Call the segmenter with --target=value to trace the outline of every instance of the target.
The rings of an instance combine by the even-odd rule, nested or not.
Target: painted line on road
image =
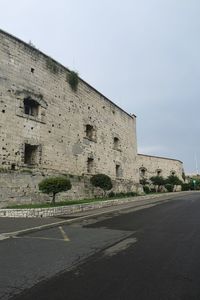
[[[63,226],[59,226],[59,229],[63,237],[64,241],[70,241],[70,240],[62,227]]]
[[[45,230],[64,225],[68,225],[74,223],[79,222],[83,220],[89,219],[93,217],[97,217],[101,215],[111,214],[110,213],[123,211],[130,210],[131,206],[127,207],[122,207],[120,208],[118,207],[112,210],[105,211],[87,215],[71,219],[66,220],[43,225],[17,231],[5,233],[2,233],[1,236],[3,236],[2,240],[8,238],[10,238],[18,236],[22,236],[26,234],[35,232]],[[176,196],[181,194],[183,192],[177,193],[175,194],[177,195],[171,195],[173,196],[166,199],[160,200],[159,198],[165,196],[163,195],[152,198],[149,199],[153,200],[157,200],[158,198],[158,201],[151,203],[153,204],[160,203],[164,203],[169,201],[176,197]],[[142,207],[146,205],[149,205],[150,203],[144,205],[142,203],[132,208],[137,208]],[[148,198],[143,199],[148,200]]]
[[[122,241],[119,242],[112,246],[108,248],[104,251],[104,255],[108,256],[112,256],[116,255],[121,252],[124,251],[132,245],[136,243],[137,243],[137,238],[133,237],[131,238],[127,238]]]
[[[4,234],[0,234],[0,241],[4,240],[9,238],[9,236],[5,236]]]
[[[45,240],[49,240],[58,241],[65,242],[67,241],[63,239],[53,238],[45,237],[31,236],[14,236],[11,238],[18,239],[36,239]]]

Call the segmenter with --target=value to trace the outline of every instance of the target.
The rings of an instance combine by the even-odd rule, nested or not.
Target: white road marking
[[[110,256],[116,255],[118,253],[125,250],[133,244],[137,242],[137,239],[135,238],[128,238],[124,240],[106,249],[104,252],[105,255]]]
[[[64,241],[70,241],[70,240],[62,227],[63,226],[59,226],[59,228],[63,237]]]
[[[31,236],[14,236],[11,238],[20,239],[34,239],[47,240],[60,241],[64,242],[66,240],[62,239],[54,238],[45,237]]]
[[[2,234],[0,234],[0,241],[4,240],[10,238]]]

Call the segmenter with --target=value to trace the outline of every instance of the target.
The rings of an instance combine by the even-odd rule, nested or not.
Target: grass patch
[[[12,209],[21,209],[40,208],[49,208],[56,207],[73,205],[78,204],[84,204],[97,202],[109,200],[118,199],[122,199],[124,198],[137,196],[137,194],[135,193],[121,193],[117,194],[113,194],[115,195],[111,197],[99,198],[90,199],[74,200],[67,200],[59,202],[56,202],[54,206],[52,203],[42,203],[30,204],[12,205],[5,207],[4,210],[5,208]]]

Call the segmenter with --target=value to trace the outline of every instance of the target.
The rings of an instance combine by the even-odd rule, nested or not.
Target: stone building
[[[183,180],[182,176],[183,172],[183,163],[179,160],[169,158],[154,156],[146,155],[142,154],[138,154],[137,159],[139,174],[140,179],[149,179],[154,176],[161,176],[164,178],[166,178],[171,175],[175,175],[181,180]]]
[[[136,164],[137,149],[136,132],[136,117],[127,113],[80,78],[78,80],[78,85],[76,91],[69,83],[71,72],[66,68],[30,45],[0,30],[0,138],[1,142],[0,153],[0,159],[1,169],[16,172],[28,169],[32,172],[41,171],[45,174],[58,173],[71,174],[75,176],[85,176],[103,172],[108,175],[115,181],[123,181],[123,186],[126,191],[126,184],[134,186],[138,183],[138,172]]]
[[[139,173],[137,154],[136,125],[136,117],[127,113],[83,80],[68,69],[32,46],[5,32],[0,29],[0,139],[1,143],[0,152],[0,207],[3,202],[38,201],[46,198],[38,192],[38,183],[45,175],[64,174],[71,178],[73,189],[64,197],[73,198],[91,197],[92,193],[89,179],[92,174],[103,173],[108,175],[112,178],[114,185],[114,191],[119,192],[136,191],[139,187]],[[73,75],[78,82],[77,86],[70,83]],[[168,168],[168,164],[162,165],[158,163],[158,168]],[[155,163],[157,168],[156,159],[149,164]],[[138,155],[140,162],[143,156]]]

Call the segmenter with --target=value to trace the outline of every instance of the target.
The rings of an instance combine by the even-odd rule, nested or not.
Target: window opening
[[[38,150],[38,146],[35,145],[25,144],[24,161],[24,163],[28,165],[32,165],[37,164]]]
[[[11,170],[16,170],[16,165],[15,164],[11,164]]]
[[[86,127],[86,136],[87,138],[92,140],[93,138],[94,140],[94,127],[91,125],[87,124]]]
[[[114,138],[114,149],[117,150],[119,149],[119,138],[115,137]]]
[[[161,176],[162,172],[162,170],[157,170],[157,176]]]
[[[146,174],[146,169],[145,168],[141,168],[140,170],[140,174],[143,178]]]
[[[87,173],[92,173],[93,167],[93,162],[94,162],[93,158],[88,158],[87,163]]]
[[[37,117],[38,115],[39,110],[39,106],[38,102],[37,102],[34,100],[28,97],[29,98],[24,99],[24,113],[31,116]]]
[[[120,177],[120,165],[118,163],[116,166],[116,177]]]

